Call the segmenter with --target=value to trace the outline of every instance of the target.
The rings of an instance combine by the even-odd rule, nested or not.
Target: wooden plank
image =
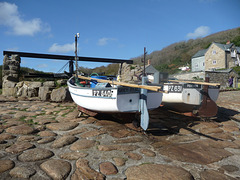
[[[215,83],[201,82],[192,81],[182,80],[169,80],[167,81],[174,82],[181,82],[185,83],[198,84],[203,85],[216,86],[220,86],[220,83]]]
[[[88,80],[95,80],[99,82],[112,84],[116,85],[127,86],[127,87],[140,88],[149,90],[158,92],[162,92],[166,93],[165,91],[161,90],[163,88],[159,86],[155,86],[141,85],[133,84],[121,82],[108,80],[98,79],[89,77],[79,76],[81,75],[77,76],[81,79]]]
[[[80,106],[78,106],[78,110],[88,115],[93,117],[97,115],[99,113],[92,111],[91,111]]]

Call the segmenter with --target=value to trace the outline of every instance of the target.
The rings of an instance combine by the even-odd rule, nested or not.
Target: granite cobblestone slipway
[[[219,111],[217,116],[206,121],[197,118],[185,116],[168,110],[162,107],[150,112],[150,126],[145,134],[132,126],[130,115],[120,119],[106,114],[95,117],[84,116],[77,118],[78,112],[75,104],[71,102],[60,103],[46,102],[28,99],[0,96],[0,179],[67,179],[71,180],[88,179],[128,179],[132,180],[145,179],[184,179],[208,180],[215,179],[240,179],[240,113],[239,91],[221,92],[218,102]]]

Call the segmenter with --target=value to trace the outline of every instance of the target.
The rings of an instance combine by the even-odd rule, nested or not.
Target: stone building
[[[192,58],[191,63],[192,65],[191,66],[192,72],[196,72],[205,71],[205,54],[207,50],[208,49],[203,49],[205,50],[201,50],[196,53]]]
[[[233,86],[234,88],[238,88],[238,81],[239,77],[237,73],[233,71],[233,69],[232,68],[236,66],[240,66],[240,47],[235,46],[234,44],[229,42],[225,44],[221,44],[219,43],[213,42],[209,47],[208,49],[201,50],[196,53],[191,59],[192,73],[190,73],[188,77],[200,77],[204,79],[204,78],[207,73],[210,77],[211,82],[217,82],[221,84],[221,88],[223,89],[227,87],[228,87],[228,81],[231,76],[235,77],[234,78],[234,82]],[[179,77],[175,76],[176,78],[180,78],[185,79],[187,79],[183,77]]]
[[[192,72],[207,71],[213,71],[219,69],[229,69],[238,65],[239,67],[240,63],[240,47],[235,46],[234,44],[229,42],[226,44],[222,44],[214,42],[213,42],[208,49],[198,51],[192,58],[191,60],[192,68]]]

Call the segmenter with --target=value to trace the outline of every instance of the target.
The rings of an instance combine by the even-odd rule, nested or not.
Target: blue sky
[[[80,33],[78,49],[78,56],[109,58],[128,59],[139,56],[143,54],[143,47],[147,48],[148,53],[161,49],[173,43],[206,36],[210,34],[238,27],[240,27],[239,14],[240,0],[69,0],[33,0],[29,1],[12,0],[0,1],[0,47],[1,53],[0,58],[3,59],[2,51],[6,50],[28,52],[70,55],[74,55],[74,34]],[[48,72],[58,72],[64,65],[67,61],[46,60],[22,58],[21,66],[28,67]],[[99,63],[82,62],[78,65],[90,68],[107,64]],[[0,64],[3,64],[1,59]]]

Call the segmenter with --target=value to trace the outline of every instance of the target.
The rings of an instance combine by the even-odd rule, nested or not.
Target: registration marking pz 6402
[[[110,90],[92,90],[92,94],[93,96],[104,97],[112,97],[112,91]]]

